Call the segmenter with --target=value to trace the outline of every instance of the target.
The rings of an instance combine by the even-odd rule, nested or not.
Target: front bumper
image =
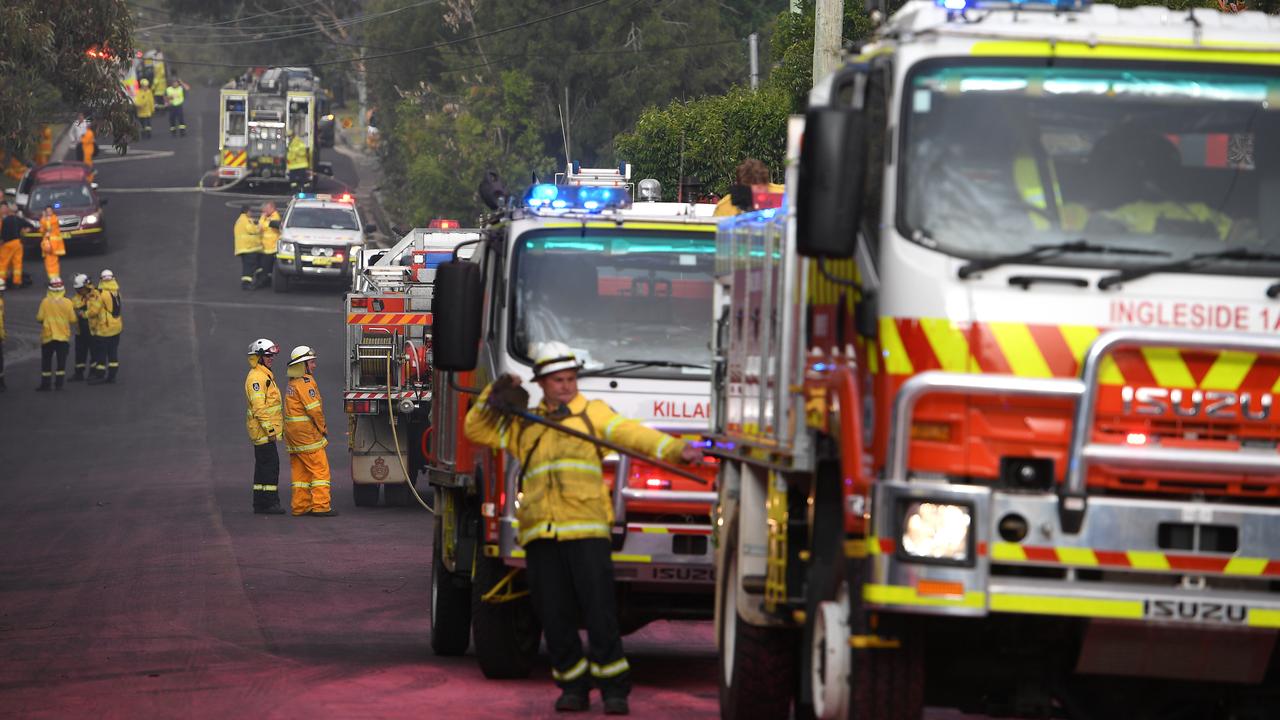
[[[1280,508],[1239,505],[1197,505],[1163,500],[1093,497],[1079,534],[1065,533],[1060,523],[1057,495],[1004,492],[985,487],[914,482],[883,482],[876,489],[874,535],[866,544],[873,577],[863,590],[869,606],[905,612],[967,616],[1009,613],[1116,619],[1150,623],[1188,623],[1202,626],[1280,628]],[[916,558],[903,550],[904,508],[914,500],[969,507],[971,514],[969,555],[964,562]],[[1169,549],[1169,528],[1235,528],[1239,546],[1233,553]],[[1029,533],[1016,543],[1000,537],[1001,522],[1019,516]]]
[[[62,229],[62,236],[69,249],[82,244],[98,244],[105,236],[105,226],[100,225],[92,227],[71,229],[66,228]],[[42,235],[38,232],[23,232],[24,247],[37,248],[42,239]]]
[[[295,253],[278,253],[276,259],[276,266],[284,275],[329,279],[350,278],[351,272],[350,249],[342,249],[343,256],[341,260],[334,257],[317,255],[309,248],[299,248]]]

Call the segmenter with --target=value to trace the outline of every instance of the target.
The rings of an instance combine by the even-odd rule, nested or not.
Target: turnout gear
[[[48,293],[39,306],[36,319],[42,325],[41,342],[41,384],[36,389],[42,391],[50,390],[51,381],[58,390],[62,389],[65,379],[65,366],[72,326],[76,321],[75,311],[71,301],[64,296],[65,289],[60,279],[55,279],[49,283]],[[56,356],[56,371],[53,362]]]
[[[253,482],[253,507],[256,514],[281,514],[285,511],[280,507],[278,490],[279,460],[276,442],[282,431],[282,407],[281,394],[270,369],[262,362],[265,357],[274,356],[279,350],[270,340],[261,339],[250,345],[248,360],[250,367],[244,386],[247,404],[246,425],[249,437],[254,446],[255,467]]]
[[[90,176],[92,179],[92,172],[93,160],[96,149],[96,135],[91,126],[86,128],[84,133],[80,139],[83,157],[83,162],[91,168]]]
[[[148,83],[144,78],[141,82],[141,90],[136,94],[134,102],[136,113],[140,123],[143,138],[148,140],[151,136],[151,123],[155,110],[154,96],[148,87]]]
[[[97,292],[90,283],[87,275],[79,274],[74,277],[73,286],[77,291],[71,299],[77,318],[74,354],[74,373],[69,381],[83,381],[88,367],[88,363],[93,342],[88,311],[89,304]]]
[[[295,349],[288,370],[289,379],[285,402],[284,431],[286,448],[290,458],[292,482],[292,512],[296,516],[308,513],[327,514],[331,512],[331,475],[325,449],[327,445],[327,427],[323,412],[322,401],[315,378],[306,372],[306,362],[316,357],[309,347],[303,346]]]
[[[288,144],[286,154],[287,173],[292,191],[296,192],[304,190],[309,179],[311,163],[310,151],[298,135],[293,135]]]
[[[97,290],[86,303],[86,313],[89,317],[90,331],[95,340],[96,351],[93,363],[92,381],[103,380],[114,383],[119,368],[118,351],[120,338],[123,329],[122,306],[119,286],[110,270],[103,270]]]
[[[558,341],[549,341],[538,344],[534,352],[534,379],[569,369],[580,370],[582,365],[568,345]]]
[[[317,359],[314,350],[309,346],[302,345],[294,348],[290,356],[289,366],[291,367],[298,365],[307,361]]]
[[[242,289],[247,290],[253,288],[255,277],[261,272],[259,256],[262,251],[262,236],[259,226],[249,216],[249,211],[246,205],[237,219],[233,230],[235,247],[235,254],[241,258],[242,266],[242,273],[240,277]]]
[[[42,218],[40,222],[40,231],[42,235],[41,246],[41,252],[48,279],[60,278],[60,258],[66,254],[65,244],[60,227],[60,221],[57,215],[51,209]]]
[[[185,90],[181,82],[175,79],[170,84],[164,91],[169,115],[169,127],[171,135],[178,134],[185,136],[187,127],[185,123],[183,108],[185,100]]]
[[[259,263],[256,280],[259,286],[271,285],[278,246],[280,231],[269,224],[274,221],[278,224],[281,218],[278,212],[273,209],[271,213],[261,213],[258,222],[262,246],[261,253],[258,257]]]

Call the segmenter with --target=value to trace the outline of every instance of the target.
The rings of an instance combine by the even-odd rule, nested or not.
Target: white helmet
[[[571,369],[576,370],[581,369],[582,364],[568,345],[559,341],[548,341],[534,345],[534,378],[537,379],[558,372]]]
[[[113,280],[114,278],[114,273],[109,269],[103,269],[100,274],[100,279],[104,281]]]
[[[60,291],[64,289],[64,284],[60,277],[54,276],[49,280],[48,287],[51,291],[52,290]]]
[[[257,339],[249,346],[248,355],[255,355],[262,356],[266,355],[275,356],[279,351],[278,346],[271,340],[264,338]]]
[[[314,350],[309,346],[301,345],[294,348],[291,354],[289,364],[291,366],[303,363],[310,360],[314,360],[316,357]]]
[[[89,277],[85,274],[81,273],[74,276],[73,281],[73,287],[76,289],[82,289],[89,284]]]

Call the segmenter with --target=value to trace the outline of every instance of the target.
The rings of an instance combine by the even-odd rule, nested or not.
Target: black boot
[[[79,382],[84,381],[84,367],[77,367],[72,376],[67,380],[70,382]]]
[[[115,383],[118,370],[118,366],[116,367],[110,367],[107,372],[107,375],[105,381],[107,383]]]
[[[65,375],[63,374],[59,374],[55,377],[54,388],[56,391],[60,391],[64,389]]]
[[[581,690],[573,689],[565,689],[555,703],[554,707],[557,712],[582,712],[589,709],[589,697],[588,693]]]
[[[41,383],[35,390],[40,392],[51,391],[51,382],[49,377],[43,377]]]
[[[628,699],[624,696],[606,696],[604,699],[604,711],[606,715],[629,715],[629,710]]]

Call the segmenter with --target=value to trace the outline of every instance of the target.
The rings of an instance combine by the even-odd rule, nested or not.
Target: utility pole
[[[759,78],[759,44],[758,46],[759,35],[756,31],[749,35],[748,41],[749,43],[750,67],[750,86],[753,91],[758,90]]]
[[[815,9],[815,26],[814,49],[812,78],[815,83],[837,68],[840,58],[843,9],[843,0],[816,0]]]

